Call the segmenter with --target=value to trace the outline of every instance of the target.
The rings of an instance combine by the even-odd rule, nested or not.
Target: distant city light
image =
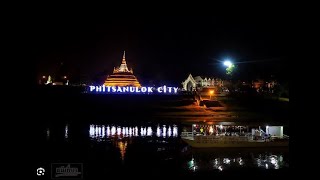
[[[157,132],[156,133],[157,137],[160,137],[161,135],[161,131],[159,125],[157,127]]]
[[[101,136],[102,132],[102,130],[100,126],[98,128],[98,132],[99,138]]]
[[[105,126],[103,125],[101,129],[102,131],[102,138],[106,137],[105,136]]]
[[[65,128],[65,137],[67,140],[68,136],[68,125],[66,125]]]
[[[163,132],[163,137],[166,137],[166,127],[167,126],[163,125],[163,129],[162,134]]]
[[[135,130],[135,136],[138,136],[138,127],[136,125]]]
[[[110,136],[113,138],[119,138],[137,136],[143,137],[148,136],[152,136],[155,134],[152,132],[157,132],[156,136],[165,138],[170,137],[178,137],[178,127],[175,125],[172,126],[168,125],[163,125],[162,129],[160,125],[157,126],[156,130],[154,130],[152,126],[146,127],[140,127],[138,128],[137,126],[133,127],[128,127],[103,125],[95,125],[91,124],[89,130],[89,137],[94,139],[98,141],[103,140],[103,138],[110,138]],[[68,130],[68,126],[70,125],[66,125],[65,128],[65,138],[68,138],[69,133]],[[47,137],[48,135],[48,130],[47,132]]]
[[[125,126],[124,128],[123,126],[122,131],[122,135],[125,136],[126,136]]]
[[[145,136],[146,135],[145,130],[145,128],[141,127],[140,130],[140,134],[141,136]]]
[[[89,133],[90,137],[94,137],[94,133],[95,129],[94,130],[94,125],[90,125]]]
[[[113,125],[111,128],[111,136],[114,136],[116,132],[116,129]]]
[[[117,135],[120,136],[121,134],[121,127],[118,127],[117,130]]]
[[[168,128],[168,137],[170,137],[172,132],[170,125]]]
[[[226,158],[224,158],[223,161],[223,163],[228,164],[230,164],[230,159]]]
[[[110,136],[110,127],[108,125],[106,131],[107,136]]]
[[[131,138],[132,134],[132,129],[133,128],[129,127],[129,135]]]
[[[148,127],[147,132],[147,136],[152,136],[152,128],[150,127]]]
[[[176,137],[178,136],[178,127],[174,125],[173,128],[173,136]]]

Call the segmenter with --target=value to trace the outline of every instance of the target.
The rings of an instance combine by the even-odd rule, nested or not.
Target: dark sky
[[[64,62],[73,76],[81,74],[91,77],[104,71],[111,73],[114,66],[120,65],[123,52],[125,49],[128,66],[133,68],[135,75],[144,81],[161,79],[170,83],[179,83],[185,79],[190,72],[194,75],[223,76],[225,69],[219,61],[228,58],[235,62],[243,62],[238,64],[237,77],[242,78],[254,77],[274,73],[282,77],[286,77],[282,71],[285,66],[287,54],[284,50],[287,42],[285,26],[286,22],[282,15],[271,11],[256,12],[252,13],[217,14],[213,15],[196,13],[187,15],[178,13],[168,15],[164,12],[159,14],[143,14],[138,15],[126,14],[101,13],[93,15],[89,13],[83,14],[60,12],[44,14],[42,18],[36,19],[33,29],[35,46],[35,57],[37,61],[37,72],[39,76],[45,74],[53,74],[60,62]]]

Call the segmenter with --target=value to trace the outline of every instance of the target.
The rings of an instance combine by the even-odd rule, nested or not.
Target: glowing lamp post
[[[233,64],[230,62],[232,61],[226,60],[224,63],[224,65],[228,67],[229,69]]]
[[[214,93],[214,92],[212,89],[209,93],[210,95],[210,99],[211,101],[211,97]]]

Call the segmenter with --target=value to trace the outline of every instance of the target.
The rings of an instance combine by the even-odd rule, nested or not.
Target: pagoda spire
[[[116,68],[114,68],[113,73],[112,75],[107,76],[107,78],[105,81],[104,85],[107,86],[128,86],[141,87],[141,86],[139,82],[135,76],[134,77],[132,68],[129,70],[126,63],[125,56],[125,52],[124,50],[122,62],[120,66]]]
[[[126,64],[125,55],[125,50],[124,52],[122,62],[122,64]]]
[[[117,71],[118,72],[129,72],[126,62],[125,57],[125,50],[124,52],[122,62],[120,66]]]

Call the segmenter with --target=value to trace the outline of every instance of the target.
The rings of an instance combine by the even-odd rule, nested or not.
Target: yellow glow
[[[212,96],[214,94],[214,90],[211,90],[210,93]]]
[[[141,86],[136,77],[132,74],[125,74],[127,75],[122,74],[118,74],[114,73],[116,74],[109,75],[106,80],[104,84],[106,86],[128,86],[141,87]]]
[[[120,141],[119,143],[118,141],[118,146],[120,150],[122,160],[124,160],[127,146],[127,142],[126,141],[124,142]]]
[[[210,126],[209,132],[212,134],[214,131],[212,126]]]
[[[113,74],[108,76],[104,83],[105,86],[128,86],[141,87],[140,83],[139,82],[135,76],[134,77],[132,68],[129,72],[126,62],[125,57],[125,52],[124,52],[122,61],[121,65],[117,68],[114,68],[113,73]]]

